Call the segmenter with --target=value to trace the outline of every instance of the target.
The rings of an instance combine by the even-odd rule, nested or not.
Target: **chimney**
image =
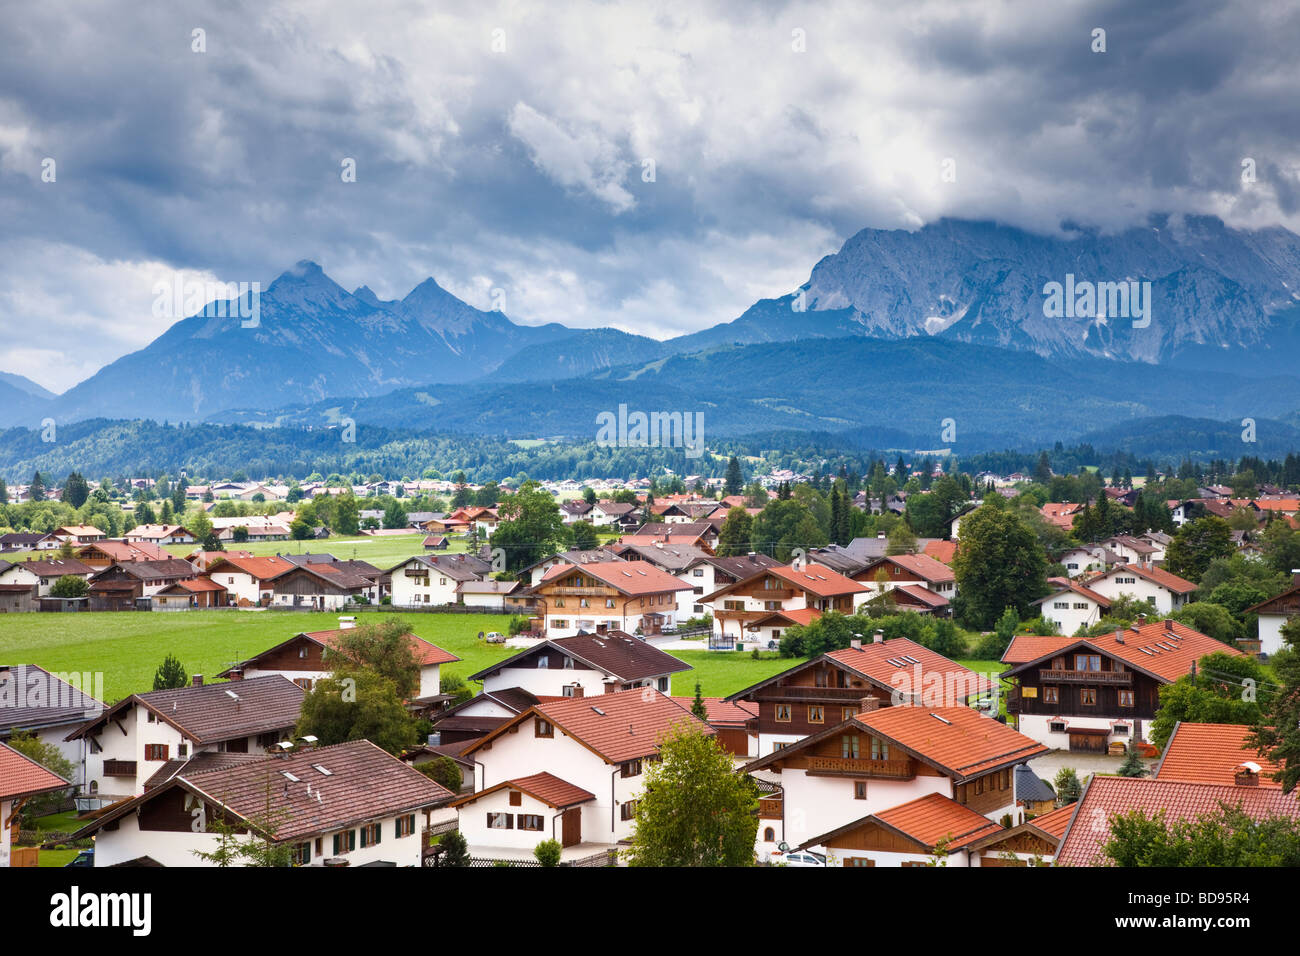
[[[238,681],[244,679],[244,673],[241,667],[234,667],[228,673],[228,679],[231,681]]]
[[[580,684],[573,684],[573,698],[583,698],[585,695],[584,687]]]
[[[1147,625],[1147,615],[1144,613],[1138,613],[1137,618],[1136,627],[1141,627]]]
[[[873,643],[880,644],[884,642],[884,638],[883,631],[878,629],[873,634]]]
[[[1237,767],[1234,776],[1234,782],[1236,786],[1251,787],[1258,787],[1259,783],[1259,765],[1251,761],[1247,761]]]
[[[1164,623],[1164,629],[1166,632],[1173,633],[1174,629],[1174,622],[1171,618],[1166,618],[1163,623]]]
[[[195,674],[192,678],[192,687],[199,687],[203,686],[204,680],[203,675],[199,674]]]
[[[880,699],[876,697],[869,696],[861,699],[860,704],[860,712],[871,712],[879,709]]]
[[[862,642],[860,638],[856,638],[851,639],[850,645],[852,649],[857,650],[861,650],[862,646]]]

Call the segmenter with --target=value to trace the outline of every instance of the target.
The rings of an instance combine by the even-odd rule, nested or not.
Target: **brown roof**
[[[865,592],[870,589],[865,585],[841,574],[821,564],[810,562],[798,569],[791,566],[779,566],[769,569],[769,573],[781,578],[820,597],[829,597],[839,595]]]
[[[486,795],[507,788],[519,790],[558,810],[564,809],[594,800],[595,795],[548,772],[542,772],[528,776],[512,779],[466,796],[449,805],[457,807],[474,802]]]
[[[850,668],[878,685],[891,690],[899,687],[896,678],[900,672],[913,674],[918,663],[921,667],[923,688],[933,673],[943,678],[958,673],[974,691],[983,692],[993,689],[993,681],[907,638],[896,638],[876,643],[865,643],[859,648],[846,648],[830,652],[826,656]]]
[[[497,673],[517,661],[535,654],[540,649],[550,647],[558,650],[621,680],[630,681],[659,677],[691,669],[690,665],[623,631],[616,630],[601,634],[584,633],[564,638],[550,639],[494,664],[470,676],[470,680],[480,681]]]
[[[1049,752],[1047,747],[993,719],[966,707],[929,708],[913,706],[895,706],[857,715],[852,720],[874,735],[884,737],[961,780],[970,778],[1005,766],[1023,762]]]
[[[417,661],[421,666],[438,665],[461,661],[459,657],[409,632],[406,636],[412,644],[412,648]],[[338,640],[345,631],[340,629],[311,632],[303,632],[296,636],[307,638],[331,649],[337,649]]]
[[[158,544],[141,541],[126,542],[109,539],[84,545],[75,552],[78,557],[98,551],[104,553],[112,560],[121,562],[159,560],[166,560],[173,556]]]
[[[691,590],[690,585],[645,561],[631,562],[620,560],[587,563],[576,567],[567,563],[558,565],[550,569],[543,580],[534,590],[554,584],[567,574],[574,571],[593,577],[624,594],[632,596]]]
[[[974,841],[1005,832],[1001,825],[941,794],[932,793],[900,805],[869,815],[805,842],[801,848],[824,844],[838,836],[871,824],[883,826],[920,844],[931,852],[939,842],[947,839],[947,850],[954,851],[965,849]]]
[[[69,782],[4,743],[0,743],[0,797],[5,799],[60,790],[69,786]],[[0,821],[1,826],[8,821]]]
[[[1144,567],[1140,565],[1119,565],[1108,572],[1092,580],[1097,581],[1117,575],[1128,573],[1144,578],[1176,594],[1188,594],[1194,592],[1198,589],[1197,585],[1159,567]]]
[[[875,568],[883,564],[892,563],[932,583],[955,582],[955,573],[951,567],[925,554],[898,554],[884,556],[870,563],[858,574],[870,578]]]
[[[1223,802],[1232,807],[1240,806],[1247,815],[1257,820],[1272,816],[1287,816],[1300,819],[1300,797],[1295,793],[1285,794],[1278,788],[1242,787],[1180,781],[1096,775],[1089,782],[1054,860],[1056,866],[1086,866],[1107,865],[1101,849],[1110,836],[1110,821],[1116,816],[1138,810],[1152,816],[1164,810],[1166,822],[1194,819],[1199,816],[1218,812]]]
[[[742,727],[750,720],[760,715],[758,705],[745,701],[731,701],[718,697],[703,697],[707,722],[714,727]],[[694,703],[694,697],[673,697],[672,700],[689,711]]]
[[[134,704],[144,706],[199,745],[286,729],[297,724],[305,691],[283,676],[271,675],[240,681],[155,691],[126,697],[98,717],[87,722],[66,737],[70,740],[93,734],[124,710]]]
[[[16,728],[32,730],[44,727],[83,722],[101,712],[105,706],[93,697],[43,669],[32,665],[0,665],[0,732],[8,732]]]
[[[513,718],[465,753],[473,753],[513,725],[537,715],[554,725],[609,763],[619,763],[656,753],[664,734],[674,726],[683,723],[697,728],[712,736],[713,729],[668,697],[648,687],[584,698],[575,698],[540,704]]]
[[[1272,777],[1281,767],[1246,743],[1252,728],[1245,725],[1178,722],[1154,775],[1156,779],[1219,784],[1233,786],[1238,769],[1247,761],[1258,765],[1257,787],[1281,787]]]
[[[40,559],[27,562],[21,566],[41,577],[69,575],[88,575],[98,570],[75,559]]]
[[[245,820],[273,820],[273,837],[277,842],[296,841],[367,822],[439,805],[451,799],[451,792],[367,740],[360,740],[283,755],[263,756],[218,767],[197,758],[167,781],[133,800],[119,804],[78,833],[81,837],[89,834],[175,785],[224,807]]]

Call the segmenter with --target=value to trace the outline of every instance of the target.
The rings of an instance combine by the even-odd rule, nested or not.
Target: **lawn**
[[[168,653],[176,654],[188,673],[213,677],[232,663],[250,657],[305,631],[337,628],[338,614],[317,612],[223,610],[219,611],[38,613],[6,616],[0,628],[0,662],[7,664],[34,664],[53,672],[103,672],[104,698],[111,702],[133,693],[151,690],[154,671]],[[440,614],[402,614],[414,633],[463,658],[465,662],[451,665],[445,671],[466,676],[513,652],[478,640],[478,632],[506,631],[510,618],[504,615]],[[359,615],[362,623],[389,617],[375,612]]]
[[[676,674],[672,679],[672,696],[693,696],[696,681],[700,682],[702,695],[706,697],[724,697],[801,663],[803,659],[781,658],[774,653],[763,652],[759,660],[754,660],[749,651],[672,650],[668,653],[691,665],[695,670]]]
[[[75,848],[62,850],[40,850],[38,857],[38,867],[64,867],[74,859],[81,850]]]
[[[250,552],[257,556],[270,556],[278,554],[329,553],[340,559],[364,560],[385,571],[407,558],[425,552],[422,543],[427,534],[415,533],[409,535],[332,537],[327,539],[306,541],[286,540],[242,543],[226,542],[226,550],[241,550]],[[432,554],[465,552],[469,549],[465,538],[451,536],[447,550],[439,552],[427,552]],[[165,549],[176,556],[183,557],[195,550],[196,545],[170,545]]]

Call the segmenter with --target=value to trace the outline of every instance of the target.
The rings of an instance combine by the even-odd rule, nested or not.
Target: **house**
[[[541,618],[547,637],[565,637],[584,631],[611,630],[653,635],[677,623],[677,594],[691,589],[679,579],[647,563],[613,560],[592,562],[578,566],[565,563],[551,567],[539,584],[522,592],[536,600],[536,616]]]
[[[61,577],[69,574],[88,581],[95,569],[75,559],[50,558],[52,559],[35,559],[24,562],[0,565],[0,584],[11,584],[37,587],[38,596],[48,596],[53,585]]]
[[[840,574],[821,564],[810,562],[770,567],[760,573],[725,586],[704,597],[701,603],[711,608],[716,627],[721,634],[762,643],[777,641],[789,623],[803,623],[829,610],[851,615],[869,596],[870,590],[866,585]],[[817,612],[791,618],[790,612]]]
[[[1280,788],[1282,783],[1273,777],[1283,768],[1261,752],[1248,743],[1253,729],[1247,725],[1194,723],[1180,721],[1176,725],[1152,777],[1156,779],[1210,784],[1251,786],[1262,788]]]
[[[95,867],[137,865],[146,858],[161,866],[182,867],[213,865],[195,855],[217,849],[221,836],[208,827],[222,819],[249,840],[265,834],[274,845],[289,848],[294,866],[421,866],[432,811],[453,798],[451,792],[365,739],[329,746],[261,756],[201,753],[161,768],[144,792],[113,807],[75,834],[76,838],[95,837]]]
[[[1261,653],[1271,656],[1281,650],[1284,645],[1281,629],[1292,617],[1300,612],[1300,574],[1296,574],[1292,587],[1266,600],[1246,609],[1245,614],[1258,614],[1258,633]],[[0,580],[4,580],[4,575],[0,572]]]
[[[188,562],[178,558],[169,558],[164,560],[115,562],[94,572],[89,579],[89,609],[93,611],[133,610],[167,586],[194,576],[193,568]]]
[[[1201,657],[1213,653],[1240,655],[1240,651],[1171,619],[1148,623],[1141,617],[1132,627],[1087,639],[1016,634],[1001,660],[1010,667],[1000,675],[1015,685],[1007,700],[1007,713],[1015,716],[1018,729],[1030,737],[1058,750],[1107,752],[1112,741],[1130,746],[1149,739],[1149,722],[1154,719],[1159,701],[1159,688],[1193,671]]]
[[[508,613],[507,602],[515,592],[523,589],[524,585],[517,581],[502,581],[488,578],[483,580],[469,580],[460,582],[456,588],[457,602],[468,607],[486,608],[495,613]]]
[[[83,545],[107,539],[107,534],[97,527],[86,525],[73,525],[57,528],[52,533],[63,541],[70,542],[74,545]]]
[[[518,715],[541,703],[559,699],[559,695],[542,698],[520,687],[503,687],[492,691],[485,690],[465,701],[445,709],[434,718],[434,735],[440,745],[464,747],[477,741]]]
[[[275,675],[288,679],[305,691],[310,691],[316,682],[331,675],[333,668],[326,660],[327,652],[338,650],[340,637],[354,626],[345,620],[340,629],[299,633],[288,640],[244,661],[235,664],[218,674],[218,678],[245,681]],[[413,634],[406,634],[420,669],[420,681],[417,700],[430,701],[441,696],[440,669],[442,665],[457,662],[460,658]]]
[[[0,584],[0,613],[27,613],[39,610],[39,596],[36,584],[18,584]]]
[[[1054,809],[1056,804],[1056,796],[1052,787],[1039,777],[1026,765],[1019,765],[1016,770],[1013,782],[1015,791],[1016,806],[1020,809],[1022,817],[1042,815]]]
[[[845,720],[830,722],[820,731],[747,764],[742,770],[779,788],[779,794],[767,798],[766,814],[761,806],[757,847],[760,857],[781,844],[808,846],[822,836],[870,815],[934,794],[994,821],[1016,812],[1012,777],[1015,766],[1047,753],[1046,747],[969,707],[894,706],[861,712]]]
[[[531,587],[539,584],[548,571],[560,564],[582,565],[594,562],[606,562],[622,559],[614,546],[587,550],[570,550],[552,555],[522,570],[518,576],[521,581],[527,579]]]
[[[1086,787],[1060,846],[1054,866],[1107,866],[1103,848],[1111,833],[1111,820],[1137,810],[1151,817],[1163,810],[1167,824],[1219,812],[1222,804],[1239,808],[1256,821],[1277,816],[1300,818],[1300,798],[1296,793],[1286,794],[1279,788],[1262,788],[1249,783],[1234,785],[1100,775],[1094,775]]]
[[[102,693],[102,676],[99,687],[95,685],[95,676],[90,673],[54,674],[34,665],[0,665],[0,740],[9,740],[18,730],[28,732],[46,744],[57,748],[62,755],[77,766],[77,771],[70,783],[83,784],[86,753],[85,741],[66,741],[67,734],[103,711],[104,705],[91,692]]]
[[[57,792],[68,788],[71,783],[0,741],[0,870],[14,866],[37,866],[35,851],[23,854],[21,862],[12,848],[12,839],[16,835],[18,815],[25,801],[32,797]]]
[[[835,864],[847,867],[926,867],[942,857],[945,866],[970,866],[972,844],[981,839],[1005,833],[1001,825],[939,793],[930,793],[900,805],[868,814],[833,830],[804,841],[799,848],[821,847]]]
[[[1156,613],[1167,615],[1181,608],[1191,601],[1197,590],[1197,585],[1170,572],[1153,565],[1135,564],[1121,564],[1100,575],[1088,579],[1087,589],[1113,601],[1125,594],[1147,602]]]
[[[997,683],[905,638],[855,644],[797,665],[728,696],[725,701],[750,703],[758,708],[756,727],[758,755],[765,756],[867,710],[903,704],[959,705],[994,692]]]
[[[971,866],[988,867],[1019,867],[1052,865],[1059,850],[1060,844],[1074,817],[1078,804],[1072,803],[1060,808],[1048,810],[1008,829],[1003,829],[972,840],[968,845],[968,857]]]
[[[646,523],[632,533],[624,535],[620,540],[621,545],[652,545],[656,542],[666,544],[682,544],[695,546],[710,553],[715,551],[720,526],[708,521],[697,521],[686,523]]]
[[[1055,588],[1050,594],[1030,603],[1040,607],[1041,617],[1053,623],[1063,634],[1073,634],[1096,623],[1110,607],[1111,599],[1075,581],[1053,577],[1048,583]]]
[[[1087,545],[1069,548],[1057,557],[1057,562],[1064,566],[1070,578],[1078,578],[1090,572],[1108,570],[1123,560],[1117,553],[1099,545]]]
[[[491,563],[476,556],[467,554],[441,555],[419,554],[406,559],[386,572],[391,578],[390,592],[392,605],[400,607],[435,606],[472,602],[462,600],[459,588],[464,583],[484,581],[493,569]]]
[[[254,557],[252,552],[244,550],[232,550],[214,551],[196,550],[185,556],[187,561],[192,564],[197,572],[204,572],[219,559],[226,558],[250,558]]]
[[[601,633],[585,633],[546,640],[471,675],[469,680],[482,682],[484,693],[518,688],[540,697],[597,697],[624,690],[652,687],[664,694],[669,692],[671,675],[692,669],[689,665],[625,632],[615,630]]]
[[[273,590],[271,605],[276,607],[306,608],[321,611],[334,611],[352,603],[378,603],[381,597],[379,579],[383,572],[366,562],[354,560],[336,560],[328,555],[329,560],[297,562],[296,556],[285,556],[294,566],[285,570],[270,580]]]
[[[7,532],[0,535],[0,552],[55,550],[62,546],[63,541],[53,533],[39,532]]]
[[[124,540],[135,543],[142,542],[159,545],[178,544],[190,544],[195,542],[195,536],[182,526],[174,525],[145,524],[137,526],[124,535]]]
[[[581,498],[567,500],[559,504],[562,522],[566,525],[571,525],[583,521],[592,522],[591,513],[594,506]]]
[[[604,500],[598,501],[585,512],[583,517],[575,520],[585,520],[596,526],[614,526],[621,530],[636,522],[636,506],[629,503]]]
[[[139,561],[169,561],[173,556],[159,545],[150,542],[138,541],[131,542],[106,539],[78,548],[74,556],[81,562],[94,568],[105,568],[112,564]]]
[[[228,753],[263,753],[291,733],[299,718],[304,690],[278,674],[229,684],[204,684],[201,674],[193,676],[191,686],[130,695],[69,733],[65,740],[86,740],[88,747],[85,778],[89,792],[100,796],[134,796],[143,792],[145,782],[170,759],[184,759],[207,750]]]
[[[283,556],[244,557],[232,552],[223,552],[221,556],[210,563],[202,575],[211,579],[226,589],[231,604],[242,606],[269,606],[274,596],[275,590],[273,582],[276,577],[295,566]]]
[[[424,538],[422,542],[422,547],[427,551],[437,551],[446,550],[449,545],[449,540],[446,535],[429,535]]]
[[[853,579],[869,586],[874,595],[886,591],[905,585],[912,585],[914,591],[924,589],[942,599],[944,606],[957,594],[955,573],[951,567],[925,554],[899,554],[883,556],[869,563],[860,571],[852,575]]]
[[[731,557],[719,557],[706,553],[701,553],[676,572],[676,576],[691,587],[691,594],[679,593],[679,617],[683,619],[705,615],[710,610],[703,602],[704,596],[727,586],[753,577],[766,569],[780,566],[780,562],[770,556],[751,552],[747,555]]]
[[[648,763],[657,758],[660,740],[674,727],[695,728],[710,736],[714,730],[668,697],[656,691],[636,689],[591,698],[577,698],[541,703],[514,717],[463,752],[477,764],[476,793],[453,802],[459,813],[459,828],[475,856],[530,858],[535,845],[551,837],[583,854],[615,846],[631,837]]]
[[[156,591],[152,597],[152,609],[156,611],[174,611],[219,608],[228,606],[228,594],[225,588],[210,578],[199,577],[179,580]]]
[[[1073,503],[1050,502],[1045,504],[1039,509],[1044,518],[1050,523],[1066,531],[1072,531],[1075,517],[1083,511],[1085,505]]]

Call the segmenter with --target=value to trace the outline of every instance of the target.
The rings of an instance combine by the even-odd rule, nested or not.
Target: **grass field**
[[[270,556],[278,554],[329,553],[340,559],[364,560],[375,566],[385,570],[414,555],[425,553],[422,543],[426,535],[421,532],[408,535],[332,537],[328,539],[307,541],[285,540],[238,544],[227,542],[226,549],[248,551],[257,556]],[[437,554],[466,552],[468,548],[465,538],[451,537],[446,551],[428,553]],[[195,550],[195,545],[167,546],[166,550],[180,558]]]
[[[234,662],[246,659],[303,631],[334,629],[339,621],[336,613],[225,610],[221,611],[37,613],[5,616],[0,626],[0,664],[34,664],[52,672],[103,672],[104,698],[110,703],[130,694],[151,690],[154,671],[168,653],[178,656],[189,675],[201,674],[210,679]],[[516,651],[478,640],[478,632],[507,631],[510,619],[508,615],[400,614],[413,632],[463,659],[442,669],[464,678]],[[672,678],[673,695],[692,696],[697,679],[705,696],[724,696],[792,666],[796,662],[767,654],[755,661],[748,652],[715,652],[690,650],[670,652],[695,668]],[[388,618],[388,613],[359,613],[359,623]]]

